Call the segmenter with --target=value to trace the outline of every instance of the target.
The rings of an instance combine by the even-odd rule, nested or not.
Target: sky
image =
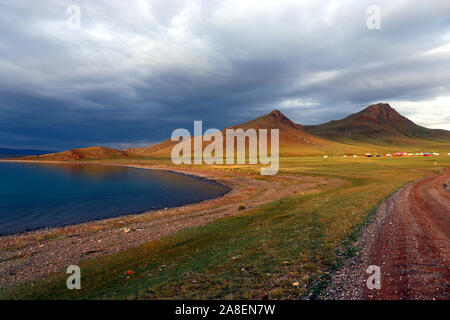
[[[387,102],[398,111],[424,127],[450,129],[450,1],[408,0],[384,1],[346,0],[334,1],[234,0],[230,1],[150,0],[123,1],[99,0],[45,0],[37,2],[26,0],[0,0],[0,146],[7,147],[60,150],[97,145],[121,148],[149,145],[166,139],[176,128],[185,128],[193,132],[193,120],[202,120],[204,128],[222,128],[244,122],[278,108],[296,123],[315,124],[345,117],[373,103]]]

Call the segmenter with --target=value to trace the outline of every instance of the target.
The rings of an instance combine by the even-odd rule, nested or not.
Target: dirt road
[[[450,299],[450,168],[446,168],[440,175],[433,175],[408,185],[383,203],[376,214],[376,220],[368,226],[358,244],[362,250],[359,255],[351,260],[348,265],[334,277],[333,284],[328,290],[326,298],[343,299]],[[365,271],[369,265],[378,265],[381,269],[381,289],[367,289],[366,281],[369,276]]]

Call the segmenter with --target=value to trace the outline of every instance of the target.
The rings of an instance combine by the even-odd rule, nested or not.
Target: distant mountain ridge
[[[370,106],[341,120],[334,120],[317,126],[304,126],[293,122],[278,110],[249,121],[229,128],[256,129],[280,129],[280,154],[285,156],[354,153],[378,152],[388,151],[392,148],[402,147],[407,148],[422,146],[426,148],[436,147],[440,149],[445,147],[441,144],[450,144],[450,132],[445,130],[425,128],[416,124],[399,113],[387,103],[379,103]],[[170,156],[171,148],[178,143],[169,139],[158,144],[143,148],[127,149],[128,153],[143,156],[156,156],[165,157]]]
[[[340,120],[333,120],[323,124],[305,126],[295,123],[278,110],[238,125],[228,127],[222,130],[225,144],[226,129],[232,128],[251,129],[279,129],[279,144],[281,156],[311,156],[327,154],[354,154],[392,152],[398,149],[407,149],[413,151],[421,150],[425,151],[440,150],[450,153],[450,131],[438,129],[431,129],[420,126],[399,113],[387,103],[377,103],[366,108],[359,112],[350,115]],[[58,153],[37,156],[25,157],[27,159],[50,160],[79,160],[129,158],[170,158],[172,148],[179,142],[168,139],[160,143],[146,147],[121,150],[103,147],[94,147],[70,150]]]
[[[11,157],[16,156],[18,156],[39,155],[51,153],[53,151],[46,150],[26,149],[5,148],[0,148],[0,157],[5,156]]]

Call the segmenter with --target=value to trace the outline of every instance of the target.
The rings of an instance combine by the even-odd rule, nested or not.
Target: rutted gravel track
[[[442,174],[426,178],[409,185],[398,193],[396,201],[388,201],[387,205],[390,212],[384,224],[379,230],[375,240],[369,251],[370,263],[376,265],[380,265],[382,273],[381,289],[371,293],[366,287],[364,294],[366,298],[385,299],[449,299],[450,268],[450,192],[444,186],[450,179],[450,170],[446,169]]]
[[[450,190],[448,186],[450,181],[450,167],[437,175],[433,175],[408,185],[384,202],[380,207],[376,215],[376,220],[368,226],[358,244],[362,250],[358,256],[350,261],[333,279],[333,283],[326,294],[326,298],[339,299],[450,299]],[[366,285],[366,279],[370,276],[364,272],[369,265],[376,265],[381,267],[381,289],[369,290]]]

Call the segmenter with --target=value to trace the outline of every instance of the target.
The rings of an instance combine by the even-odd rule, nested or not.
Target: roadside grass
[[[407,183],[422,177],[428,172],[450,165],[450,160],[445,158],[439,159],[439,166],[434,165],[435,159],[414,158],[390,159],[349,159],[333,158],[325,159],[317,158],[290,158],[281,160],[280,173],[343,179],[344,183],[337,187],[319,190],[306,195],[296,194],[244,212],[237,216],[218,219],[204,226],[187,229],[166,237],[123,252],[80,263],[82,290],[67,290],[66,285],[67,274],[62,271],[50,275],[38,281],[0,289],[0,299],[233,299],[285,299],[318,298],[334,272],[340,268],[344,260],[356,253],[351,245],[358,237],[362,226],[367,223],[375,211],[380,201]],[[245,169],[235,168],[236,172],[243,173]],[[125,274],[130,269],[135,274]]]

